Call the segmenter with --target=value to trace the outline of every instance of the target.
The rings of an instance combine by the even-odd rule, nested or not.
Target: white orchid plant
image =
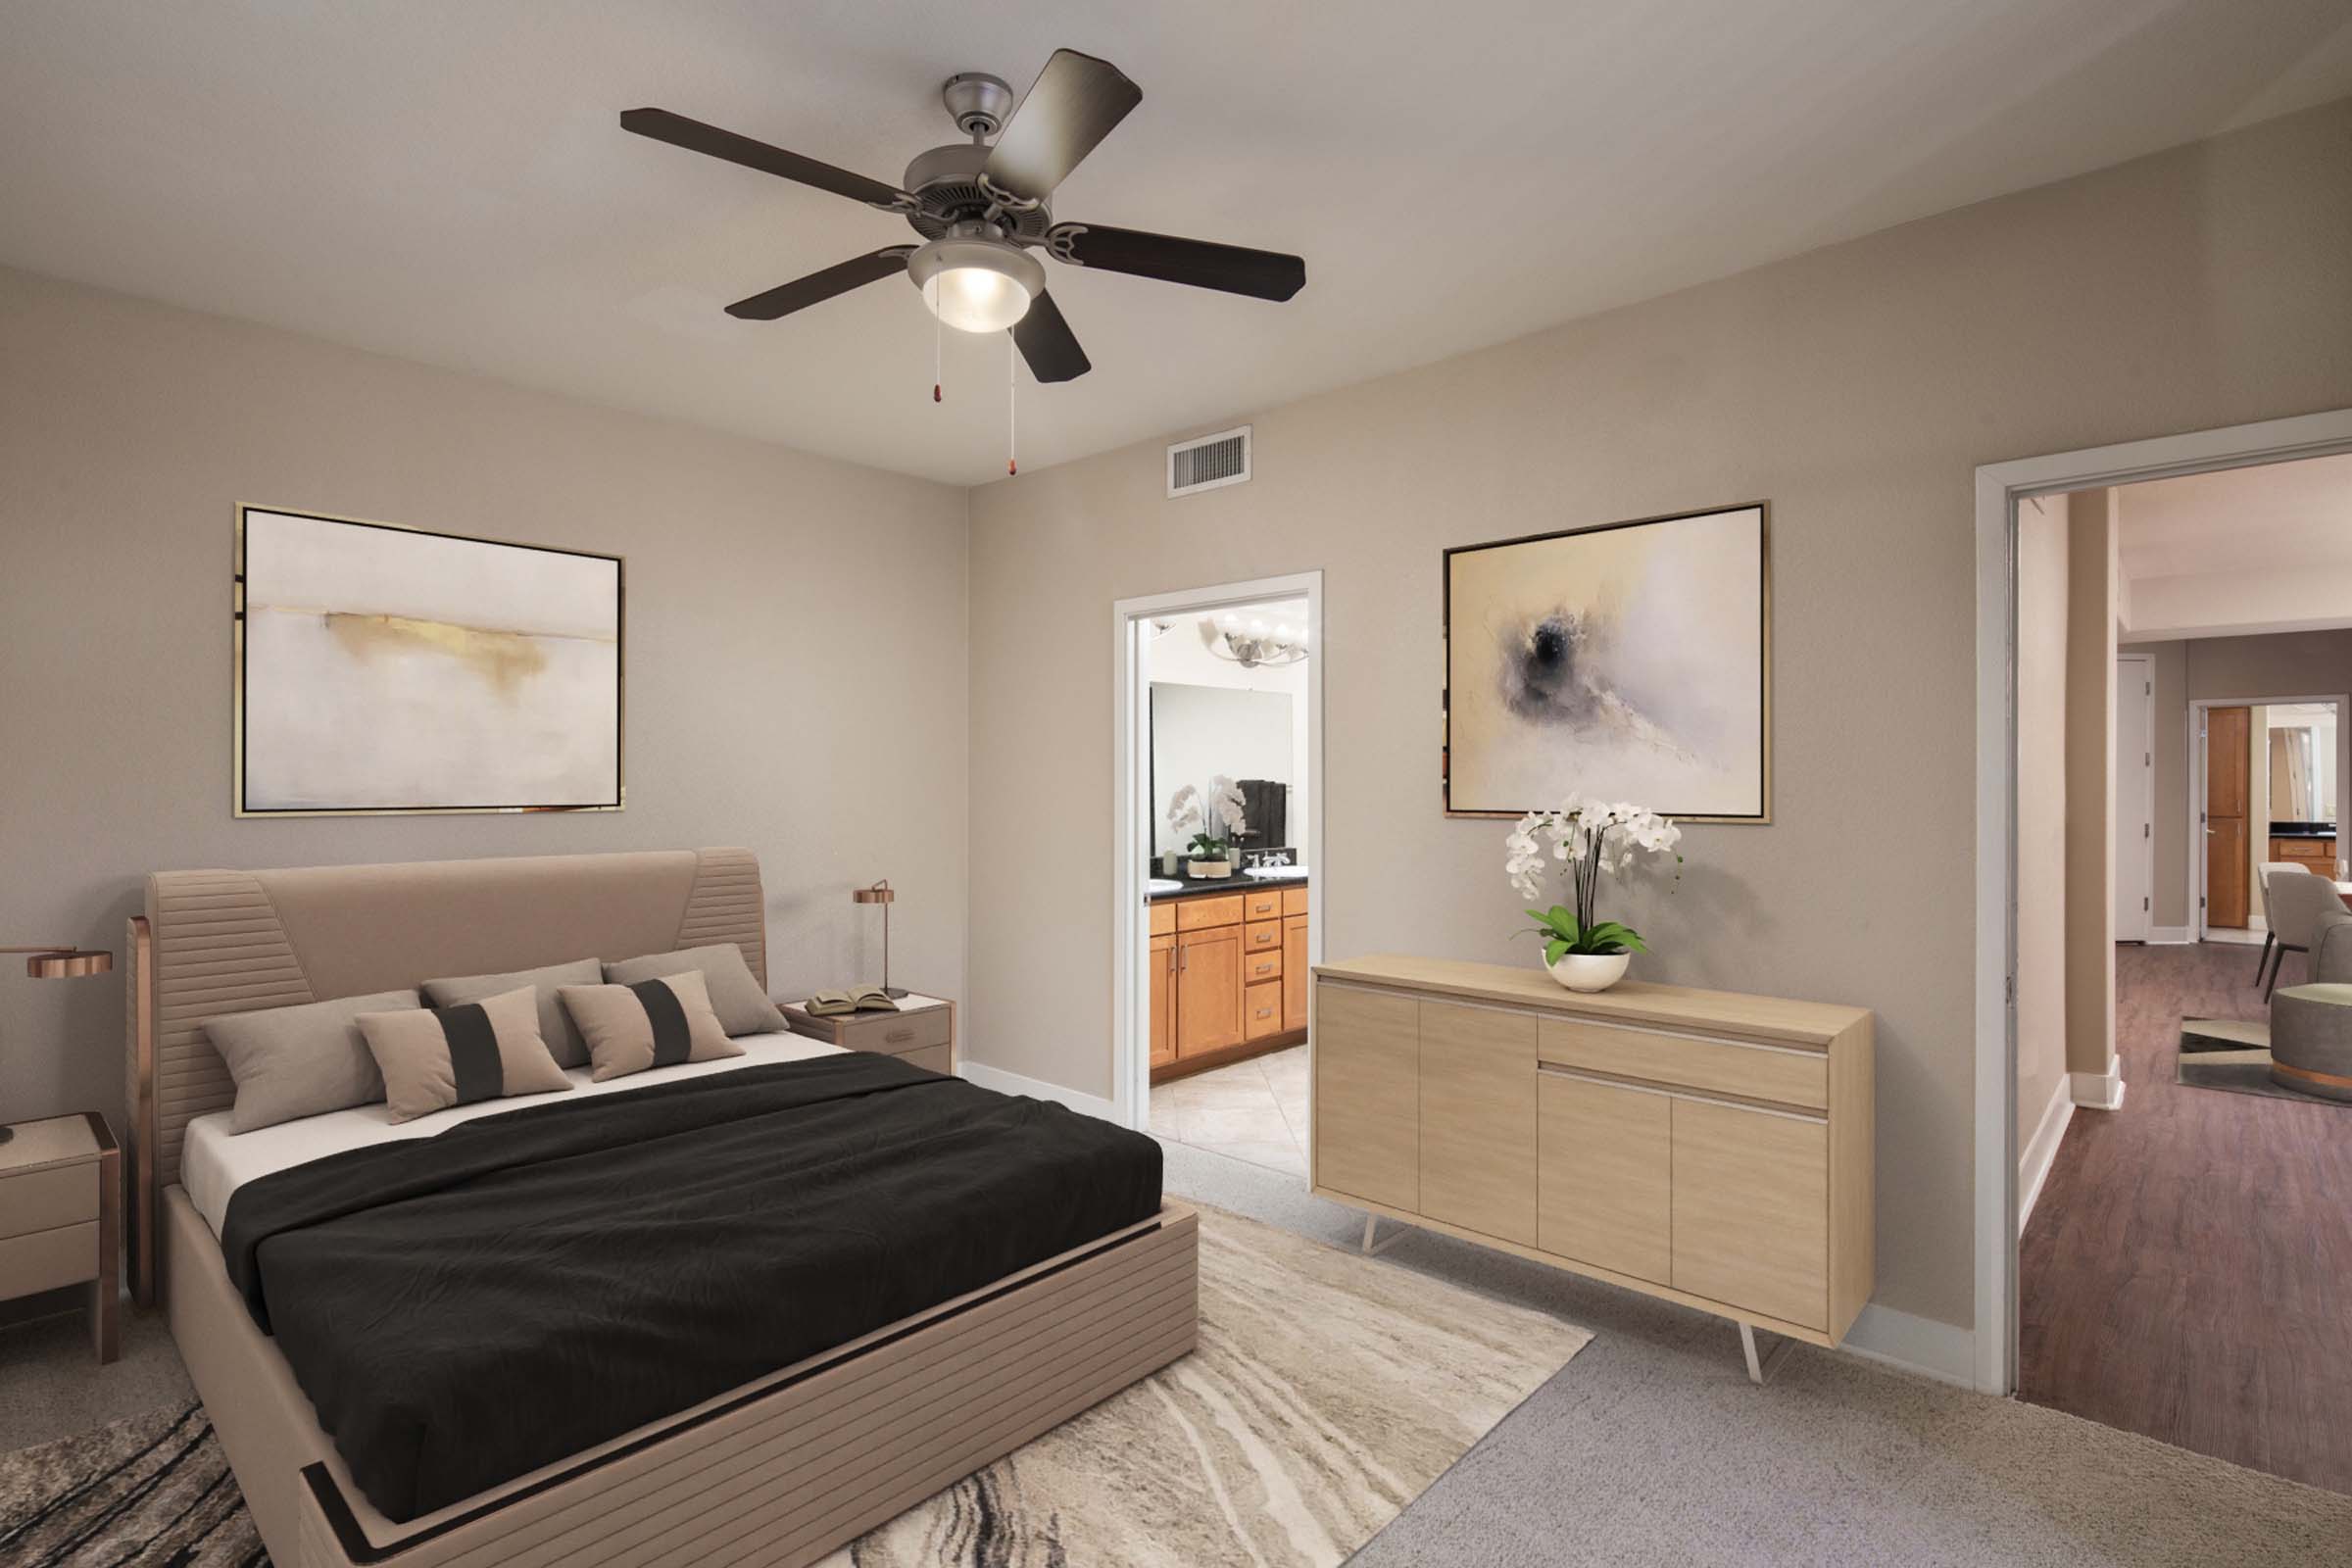
[[[1561,863],[1571,881],[1575,903],[1526,910],[1538,923],[1530,930],[1544,938],[1545,963],[1556,963],[1567,955],[1599,956],[1647,951],[1641,935],[1620,922],[1597,919],[1596,903],[1600,877],[1626,870],[1639,855],[1672,854],[1679,867],[1681,830],[1671,819],[1628,803],[1608,803],[1572,797],[1554,810],[1529,812],[1519,820],[1506,840],[1506,873],[1523,899],[1540,899],[1546,858]]]
[[[1244,797],[1233,779],[1217,774],[1202,791],[1189,784],[1179,789],[1171,799],[1166,817],[1170,827],[1180,834],[1190,831],[1189,854],[1196,858],[1207,860],[1225,859],[1230,852],[1230,841],[1223,835],[1240,831],[1245,825]]]

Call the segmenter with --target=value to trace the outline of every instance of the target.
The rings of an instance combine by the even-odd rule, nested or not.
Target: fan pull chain
[[[1008,476],[1017,475],[1016,446],[1017,442],[1017,362],[1016,345],[1011,332],[1006,330],[1007,353]]]
[[[936,405],[943,401],[942,390],[944,379],[942,353],[942,343],[944,335],[944,322],[937,310],[937,297],[938,279],[936,275],[924,284],[927,302],[932,308],[935,325],[935,370],[934,401]]]

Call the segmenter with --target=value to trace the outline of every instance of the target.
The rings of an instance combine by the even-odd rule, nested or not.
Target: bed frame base
[[[1198,1321],[1198,1216],[1173,1200],[1148,1225],[1072,1251],[640,1432],[416,1522],[391,1525],[361,1498],[275,1347],[246,1316],[209,1231],[180,1188],[165,1193],[165,1286],[172,1328],[271,1558],[289,1568],[459,1568],[755,1563],[801,1568],[1195,1348]]]

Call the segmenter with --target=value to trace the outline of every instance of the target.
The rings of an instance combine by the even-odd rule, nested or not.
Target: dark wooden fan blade
[[[873,205],[891,208],[912,200],[894,186],[658,108],[638,108],[622,112],[618,121],[625,130]]]
[[[1141,89],[1110,63],[1064,48],[1055,51],[1001,134],[985,167],[985,174],[1000,188],[1025,198],[1046,198],[1141,100]]]
[[[1069,381],[1091,370],[1090,361],[1049,292],[1041,291],[1033,300],[1027,313],[1011,329],[1014,341],[1036,379],[1042,383]]]
[[[1107,226],[1068,223],[1055,225],[1051,234],[1054,254],[1091,269],[1121,272],[1275,301],[1290,300],[1305,283],[1304,261],[1296,256]]]
[[[912,247],[900,245],[852,259],[727,306],[727,314],[744,319],[772,320],[876,280],[904,272]]]

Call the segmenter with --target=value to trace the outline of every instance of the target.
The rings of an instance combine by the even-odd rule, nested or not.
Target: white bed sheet
[[[746,1050],[743,1055],[657,1069],[597,1083],[585,1067],[566,1072],[574,1087],[568,1096],[541,1095],[483,1101],[395,1124],[383,1102],[307,1117],[243,1134],[233,1133],[228,1112],[214,1112],[192,1119],[187,1126],[181,1160],[181,1180],[193,1204],[219,1239],[232,1196],[243,1184],[273,1172],[347,1150],[400,1140],[432,1136],[475,1117],[590,1095],[623,1092],[746,1067],[841,1054],[839,1047],[788,1032],[737,1037]]]

